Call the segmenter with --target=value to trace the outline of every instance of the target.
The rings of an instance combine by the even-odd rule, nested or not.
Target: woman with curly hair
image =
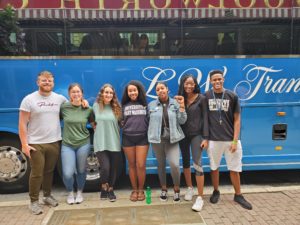
[[[145,167],[148,149],[149,145],[147,135],[148,125],[147,108],[146,95],[145,90],[142,84],[138,81],[133,80],[128,83],[125,88],[122,99],[122,125],[123,129],[122,136],[122,146],[125,154],[128,161],[129,167],[129,175],[133,191],[130,196],[130,201],[143,201],[145,198],[144,190],[144,185],[146,173]]]
[[[93,106],[93,111],[95,116],[94,137],[94,150],[101,166],[100,171],[100,175],[101,191],[100,198],[103,200],[108,199],[112,202],[116,201],[116,196],[115,196],[113,187],[115,183],[120,168],[122,168],[122,159],[120,141],[120,135],[119,122],[121,118],[121,108],[119,103],[113,86],[109,84],[105,84],[101,88],[97,97],[96,101]]]

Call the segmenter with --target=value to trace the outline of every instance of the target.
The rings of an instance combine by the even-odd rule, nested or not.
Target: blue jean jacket
[[[168,111],[169,122],[170,134],[170,143],[175,143],[181,140],[185,137],[180,125],[184,124],[185,123],[187,119],[187,115],[185,111],[180,113],[179,109],[179,105],[175,99],[169,98],[169,103],[167,111]],[[153,101],[148,104],[149,117],[150,117],[148,129],[148,141],[151,143],[160,143],[161,141],[162,118],[163,112],[163,107],[159,100],[158,99]]]

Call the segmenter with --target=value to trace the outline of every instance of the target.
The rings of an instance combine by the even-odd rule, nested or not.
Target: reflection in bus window
[[[139,55],[148,55],[150,54],[149,49],[149,39],[147,35],[148,34],[143,34],[140,36],[139,47]]]
[[[104,49],[103,49],[105,45],[104,40],[104,38],[99,32],[95,31],[84,36],[80,45],[80,49],[81,55],[103,55],[104,53]]]
[[[37,31],[36,36],[37,49],[39,53],[38,55],[46,55],[44,56],[51,55],[60,55],[64,53],[64,46],[62,33],[52,32],[38,32]]]
[[[235,39],[235,33],[228,32],[224,33],[219,33],[218,36],[217,50],[216,48],[217,54],[224,55],[232,55],[236,54],[237,47],[237,43]]]

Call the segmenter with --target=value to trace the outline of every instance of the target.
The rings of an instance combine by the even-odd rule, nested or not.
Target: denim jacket
[[[185,111],[180,113],[179,109],[179,105],[175,99],[169,98],[169,103],[167,111],[168,111],[169,122],[170,134],[170,143],[175,143],[181,140],[185,137],[180,125],[184,124],[185,123],[187,119],[187,115]],[[159,100],[158,99],[149,103],[148,108],[150,120],[149,119],[148,136],[148,141],[151,143],[160,143],[161,141],[162,116],[163,114],[163,107]]]

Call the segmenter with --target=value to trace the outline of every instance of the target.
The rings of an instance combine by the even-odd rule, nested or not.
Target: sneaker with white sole
[[[75,203],[74,193],[73,192],[69,192],[67,199],[67,204],[71,205]]]
[[[76,198],[75,200],[76,204],[79,204],[83,202],[83,200],[82,191],[77,191]]]
[[[50,195],[51,196],[43,197],[43,201],[45,205],[48,205],[54,207],[58,206],[58,202],[54,197]]]
[[[35,202],[31,202],[29,206],[30,211],[31,209],[32,214],[37,215],[42,214],[43,212],[43,210],[39,203],[39,201],[33,201]]]
[[[161,190],[160,199],[160,200],[165,202],[166,200],[167,202],[168,198],[167,190]]]
[[[173,201],[175,203],[179,203],[180,201],[180,193],[178,192],[174,192]]]
[[[198,196],[195,202],[192,207],[193,210],[199,212],[201,211],[204,203],[202,197],[200,196]]]
[[[193,187],[188,187],[186,191],[184,196],[184,200],[188,201],[192,201],[192,199],[194,195],[194,191]]]

